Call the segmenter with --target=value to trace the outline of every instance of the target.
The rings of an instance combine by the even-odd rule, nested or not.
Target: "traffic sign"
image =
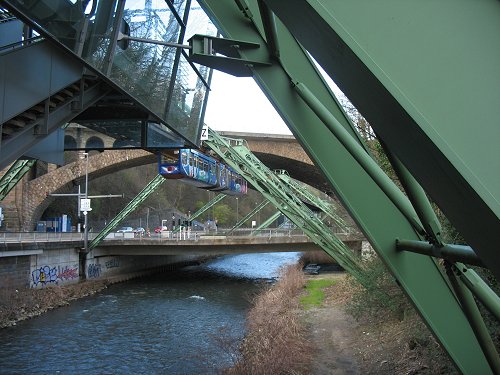
[[[80,210],[83,212],[91,211],[92,210],[91,205],[91,199],[86,198],[82,198],[80,201]]]

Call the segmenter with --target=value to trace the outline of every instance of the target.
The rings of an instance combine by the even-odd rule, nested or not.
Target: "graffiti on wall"
[[[115,268],[120,267],[120,262],[118,258],[114,258],[110,260],[105,262],[106,269]]]
[[[45,285],[50,283],[54,283],[56,284],[61,281],[65,281],[75,279],[79,277],[78,271],[78,267],[67,267],[69,266],[61,267],[62,266],[53,267],[46,265],[32,271],[32,280],[34,285],[37,286],[40,284]]]
[[[100,277],[101,273],[101,265],[97,264],[89,264],[87,270],[87,277],[90,278],[96,278]]]

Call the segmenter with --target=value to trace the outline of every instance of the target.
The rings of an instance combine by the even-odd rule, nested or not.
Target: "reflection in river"
[[[43,372],[53,374],[198,374],[215,373],[217,369],[230,364],[233,353],[228,353],[213,339],[223,331],[229,338],[242,337],[244,333],[245,314],[249,307],[249,297],[258,291],[261,285],[260,280],[276,278],[279,266],[298,260],[299,253],[271,253],[230,256],[223,257],[203,265],[112,286],[98,295],[73,302],[70,306],[57,309],[37,318],[19,323],[15,326],[0,331],[0,374],[22,374]]]

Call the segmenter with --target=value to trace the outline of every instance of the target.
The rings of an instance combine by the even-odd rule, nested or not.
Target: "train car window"
[[[183,165],[187,165],[187,152],[183,151],[181,154],[181,164]]]

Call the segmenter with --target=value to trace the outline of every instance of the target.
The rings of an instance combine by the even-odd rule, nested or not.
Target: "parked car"
[[[319,273],[321,266],[317,264],[307,264],[303,269],[304,273],[314,275],[320,274]]]
[[[145,231],[146,230],[142,227],[138,227],[134,229],[134,233],[140,235],[144,235]]]
[[[131,227],[122,227],[116,231],[118,232],[116,233],[123,233],[130,232],[134,232],[133,228]]]
[[[163,231],[167,231],[168,229],[168,227],[164,226],[159,226],[155,228],[154,231],[155,233],[159,233]]]

